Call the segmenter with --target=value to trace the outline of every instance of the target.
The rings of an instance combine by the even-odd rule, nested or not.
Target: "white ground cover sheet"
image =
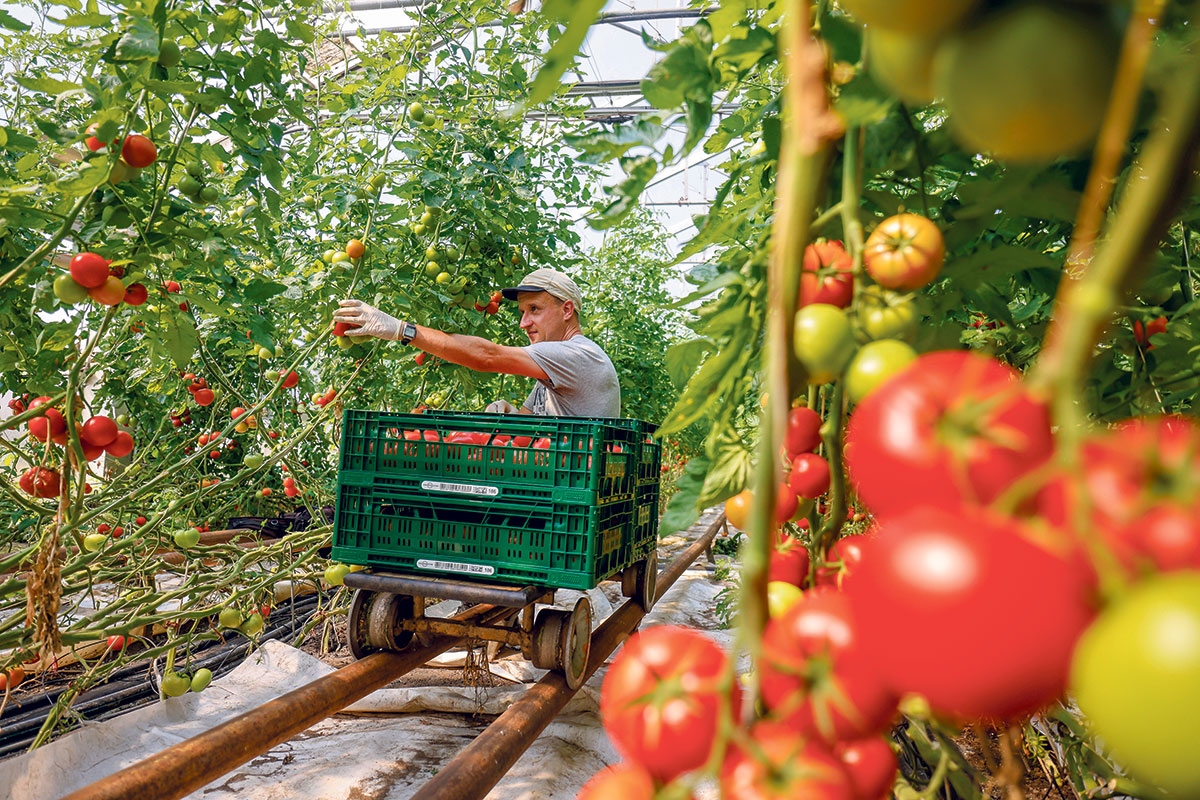
[[[466,685],[384,688],[187,796],[191,800],[400,800],[408,798],[531,684],[544,674],[516,655],[491,663],[493,674],[520,683],[478,688]],[[61,797],[333,671],[333,667],[291,646],[269,641],[242,664],[201,693],[172,698],[84,728],[34,752],[0,762],[0,796],[17,800],[50,800]],[[597,770],[620,759],[603,732],[598,712],[599,694],[605,670],[600,669],[487,797],[493,800],[556,800],[574,798],[580,786]],[[712,580],[712,568],[702,556],[656,605],[641,626],[675,623],[708,631],[728,649],[732,632],[716,630],[712,610],[720,585]],[[606,584],[588,593],[596,626],[620,603],[619,585]],[[661,565],[690,542],[712,517],[707,515],[691,532],[664,540],[659,551]],[[449,669],[460,669],[465,653],[451,651],[436,661]],[[570,609],[579,593],[560,589],[557,604]]]

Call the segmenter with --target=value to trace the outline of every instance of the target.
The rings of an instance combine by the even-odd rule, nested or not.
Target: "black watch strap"
[[[411,343],[418,333],[416,325],[410,322],[401,322],[399,343],[406,345]]]

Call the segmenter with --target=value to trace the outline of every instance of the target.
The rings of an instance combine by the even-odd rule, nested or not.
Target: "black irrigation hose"
[[[142,660],[117,670],[103,683],[79,695],[71,705],[70,716],[92,722],[112,718],[158,699],[158,690],[148,678],[152,665],[151,660]],[[0,717],[0,759],[25,751],[34,741],[49,715],[51,708],[69,686],[62,686],[22,700],[19,705],[14,705],[12,696],[5,714]],[[209,668],[217,678],[232,671],[247,655],[254,643],[243,635],[231,632],[226,641],[205,642],[191,654],[188,664],[191,669]],[[283,603],[274,608],[273,619],[283,618],[280,624],[265,629],[257,641],[294,637],[318,608],[318,596],[308,595]]]

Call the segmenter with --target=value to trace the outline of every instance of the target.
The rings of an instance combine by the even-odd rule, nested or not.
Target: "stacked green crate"
[[[454,574],[498,582],[586,589],[645,556],[648,531],[635,506],[649,426],[639,421],[461,413],[403,414],[348,410],[345,414],[335,522],[333,558],[349,563],[441,575]]]

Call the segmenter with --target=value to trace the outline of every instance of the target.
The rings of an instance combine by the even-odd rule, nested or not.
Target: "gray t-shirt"
[[[580,334],[563,341],[548,341],[532,343],[524,348],[535,362],[546,372],[549,380],[539,380],[523,405],[532,413],[541,415],[615,418],[620,416],[621,405],[620,388],[617,374],[608,356],[595,342]]]

